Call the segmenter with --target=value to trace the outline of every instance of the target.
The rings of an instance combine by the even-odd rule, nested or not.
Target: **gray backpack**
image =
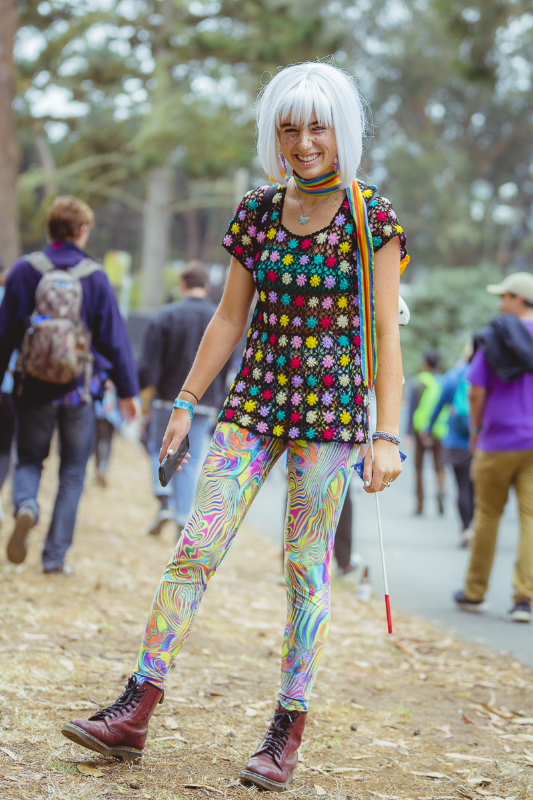
[[[87,329],[81,317],[83,291],[81,279],[102,268],[97,263],[86,257],[70,270],[57,269],[51,260],[42,252],[35,252],[24,256],[25,260],[42,275],[35,292],[35,307],[24,335],[17,363],[17,369],[23,377],[29,375],[40,380],[57,384],[66,384],[85,373],[85,395],[89,397],[89,386],[92,375],[93,357],[91,350],[91,334]]]

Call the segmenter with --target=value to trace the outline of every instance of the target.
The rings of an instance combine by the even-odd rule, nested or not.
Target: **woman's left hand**
[[[373,443],[374,455],[374,462],[373,464],[370,446],[365,458],[363,476],[363,481],[368,483],[364,486],[364,490],[368,493],[373,493],[382,491],[393,481],[398,477],[402,470],[401,461],[399,453],[399,449],[397,445],[382,439],[378,439]]]

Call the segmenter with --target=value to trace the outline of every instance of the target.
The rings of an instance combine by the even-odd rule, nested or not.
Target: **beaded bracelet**
[[[190,402],[186,401],[179,398],[176,398],[172,406],[177,409],[181,409],[185,410],[189,412],[191,421],[192,421],[194,414],[195,406]]]
[[[399,446],[400,444],[400,438],[390,433],[381,431],[377,431],[373,433],[372,438],[373,441],[380,439],[386,440]]]

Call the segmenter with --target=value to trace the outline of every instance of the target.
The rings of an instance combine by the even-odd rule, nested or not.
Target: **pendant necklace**
[[[305,225],[309,220],[311,215],[315,210],[338,190],[336,190],[327,195],[314,207],[306,214],[304,213],[302,205],[299,196],[298,189],[296,183],[294,183],[297,199],[300,207],[301,213],[299,217],[299,221],[301,225]]]

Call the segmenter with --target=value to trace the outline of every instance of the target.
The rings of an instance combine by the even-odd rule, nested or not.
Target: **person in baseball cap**
[[[486,287],[487,291],[492,294],[501,296],[506,295],[511,295],[517,297],[521,297],[527,305],[533,305],[533,275],[526,272],[518,272],[509,275],[499,284],[491,284]],[[513,313],[511,312],[504,312],[505,313]]]

